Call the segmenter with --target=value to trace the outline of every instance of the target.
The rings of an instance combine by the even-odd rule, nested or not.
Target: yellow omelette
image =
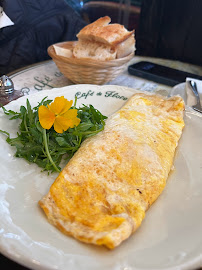
[[[162,192],[166,184],[167,179],[172,166],[176,148],[184,126],[183,116],[184,108],[184,103],[181,97],[177,96],[165,99],[161,96],[139,93],[132,96],[122,108],[107,119],[105,129],[95,136],[87,139],[55,180],[46,196],[39,202],[49,221],[65,234],[70,235],[81,241],[98,245],[104,245],[111,249],[117,246],[131,235],[140,226],[146,211]]]

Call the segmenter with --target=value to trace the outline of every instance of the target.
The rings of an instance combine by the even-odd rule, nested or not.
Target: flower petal
[[[80,124],[81,120],[79,118],[75,117],[72,121],[73,121],[73,127],[76,126],[78,126]],[[70,127],[72,127],[71,125]]]
[[[78,126],[81,120],[75,116],[77,116],[77,109],[71,109],[69,110],[64,114],[63,113],[63,117],[67,118],[67,119],[71,120],[70,128],[73,128],[74,126]]]
[[[64,112],[63,117],[70,119],[72,119],[76,117],[77,115],[77,109],[72,109],[68,110],[65,114]]]
[[[52,126],[55,120],[55,114],[49,110],[46,106],[42,105],[39,108],[38,113],[39,117],[39,121],[41,125],[44,129],[50,129]]]
[[[59,115],[63,114],[70,109],[73,103],[73,100],[69,101],[65,98],[63,97],[65,96],[60,96],[62,97],[56,97],[54,101],[55,102],[53,102],[49,105],[48,106],[49,109],[56,114]]]
[[[67,101],[69,100],[65,99],[65,103],[63,109],[60,113],[62,115],[68,111],[71,107],[73,103],[73,100]]]
[[[62,133],[67,130],[70,126],[72,121],[66,118],[61,116],[57,116],[54,123],[54,128],[57,133]]]

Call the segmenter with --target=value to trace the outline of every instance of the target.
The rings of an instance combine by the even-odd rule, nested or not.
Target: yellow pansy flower
[[[73,103],[73,100],[69,101],[63,96],[59,97],[56,97],[54,101],[50,104],[46,106],[42,105],[39,108],[38,113],[39,117],[39,121],[41,125],[44,129],[50,129],[53,125],[55,130],[58,133],[62,133],[68,129],[69,128],[73,128],[74,126],[78,126],[80,122],[80,120],[77,116],[77,110],[75,109],[70,109]]]

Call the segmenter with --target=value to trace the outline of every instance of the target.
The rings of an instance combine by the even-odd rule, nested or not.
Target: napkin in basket
[[[53,45],[56,55],[58,55],[70,58],[72,57],[72,51],[68,49],[60,47],[61,46]]]
[[[191,88],[191,87],[188,82],[189,81],[191,80],[196,82],[197,88],[199,94],[201,105],[202,103],[202,81],[197,79],[187,77],[186,80],[185,90],[187,99],[187,102],[186,102],[188,106],[192,106],[196,104],[196,98]]]

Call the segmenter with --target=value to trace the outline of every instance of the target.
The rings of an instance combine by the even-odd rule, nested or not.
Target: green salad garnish
[[[13,120],[20,119],[19,130],[16,137],[12,139],[7,131],[0,130],[1,133],[7,135],[6,141],[12,146],[16,148],[15,156],[27,160],[28,162],[35,163],[45,171],[52,172],[60,172],[61,170],[60,164],[62,159],[69,160],[79,148],[82,142],[87,138],[96,134],[104,129],[106,116],[105,116],[91,105],[83,105],[76,109],[76,98],[73,106],[69,105],[71,103],[62,97],[56,98],[54,102],[46,97],[36,107],[32,108],[28,99],[27,98],[26,106],[20,106],[20,112],[16,112],[2,107],[4,113],[9,116],[9,120]],[[67,102],[69,107],[65,109]],[[39,116],[39,108],[42,112]]]

